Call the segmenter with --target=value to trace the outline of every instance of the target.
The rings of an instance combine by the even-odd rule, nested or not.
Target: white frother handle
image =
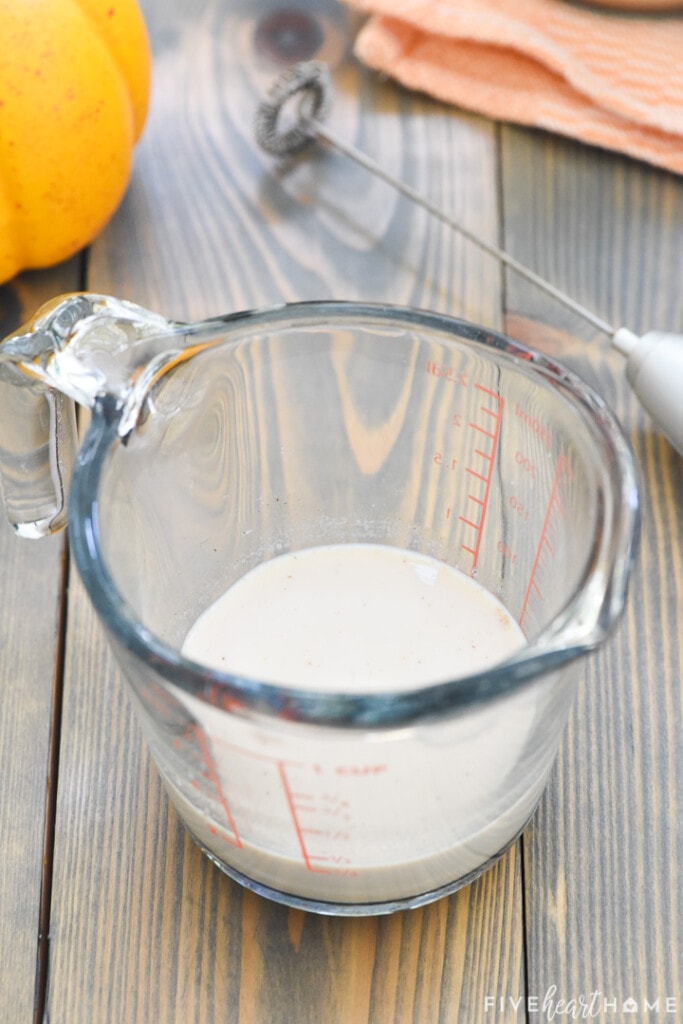
[[[613,345],[627,358],[626,375],[640,401],[679,453],[683,455],[683,335],[652,331],[640,337],[625,328],[621,328],[613,335]]]

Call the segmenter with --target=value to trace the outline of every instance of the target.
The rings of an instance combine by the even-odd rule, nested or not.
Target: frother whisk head
[[[276,80],[267,97],[257,110],[255,121],[256,140],[263,150],[279,157],[295,155],[317,138],[318,132],[314,122],[326,119],[331,109],[333,98],[333,88],[328,68],[323,62],[311,61],[298,64],[288,69]],[[280,123],[285,105],[297,94],[301,94],[296,119],[289,128],[283,130]]]

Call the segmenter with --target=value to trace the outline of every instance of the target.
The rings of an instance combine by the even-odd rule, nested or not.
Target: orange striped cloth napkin
[[[497,120],[514,122],[561,133],[683,174],[683,15],[667,14],[645,16],[606,11],[561,0],[348,0],[353,6],[371,14],[354,43],[357,56],[368,65],[400,81],[403,85]]]

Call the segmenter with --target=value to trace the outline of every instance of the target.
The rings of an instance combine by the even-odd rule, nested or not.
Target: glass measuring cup
[[[63,525],[65,483],[71,475],[70,542],[80,573],[127,677],[141,723],[171,800],[194,838],[223,870],[255,891],[292,905],[327,913],[364,914],[417,906],[464,885],[491,864],[524,829],[542,792],[567,719],[579,658],[600,644],[623,608],[638,517],[635,473],[628,446],[606,405],[572,373],[508,339],[447,316],[383,306],[317,302],[238,314],[195,324],[176,324],[118,300],[85,295],[58,300],[0,347],[0,467],[7,510],[20,532],[35,536]],[[183,639],[201,612],[249,570],[285,552],[349,542],[374,544],[418,552],[457,567],[499,598],[525,634],[527,645],[499,665],[459,678],[457,663],[449,676],[388,692],[310,689],[209,669],[182,655]],[[74,465],[71,398],[92,409],[91,423]]]

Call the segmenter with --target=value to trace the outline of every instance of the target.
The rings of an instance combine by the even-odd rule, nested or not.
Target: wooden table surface
[[[452,312],[529,342],[580,372],[616,409],[632,442],[642,483],[642,531],[627,609],[613,637],[585,664],[560,755],[536,816],[521,840],[481,880],[430,907],[380,918],[332,919],[288,909],[245,892],[212,866],[186,835],[162,790],[116,665],[68,556],[64,536],[41,542],[21,540],[0,523],[0,971],[0,1024],[48,1021],[52,1024],[151,1024],[169,1022],[252,1024],[428,1024],[588,1019],[613,1021],[683,1021],[683,796],[681,622],[683,614],[683,462],[655,430],[627,389],[621,359],[599,334],[344,158],[320,149],[290,167],[278,167],[254,145],[254,107],[282,67],[266,18],[283,5],[274,0],[144,0],[156,60],[152,109],[128,193],[114,220],[84,255],[50,271],[27,273],[0,289],[0,325],[4,336],[55,294],[80,288],[122,296],[174,318],[190,319],[287,300],[325,298],[382,300]],[[545,134],[495,124],[407,92],[359,67],[348,51],[357,25],[334,0],[297,0],[321,30],[315,55],[329,62],[338,92],[331,125],[485,237],[499,243],[605,318],[631,327],[683,329],[683,181],[659,170]],[[639,1002],[639,1015],[627,1015],[622,1004],[630,997]]]

